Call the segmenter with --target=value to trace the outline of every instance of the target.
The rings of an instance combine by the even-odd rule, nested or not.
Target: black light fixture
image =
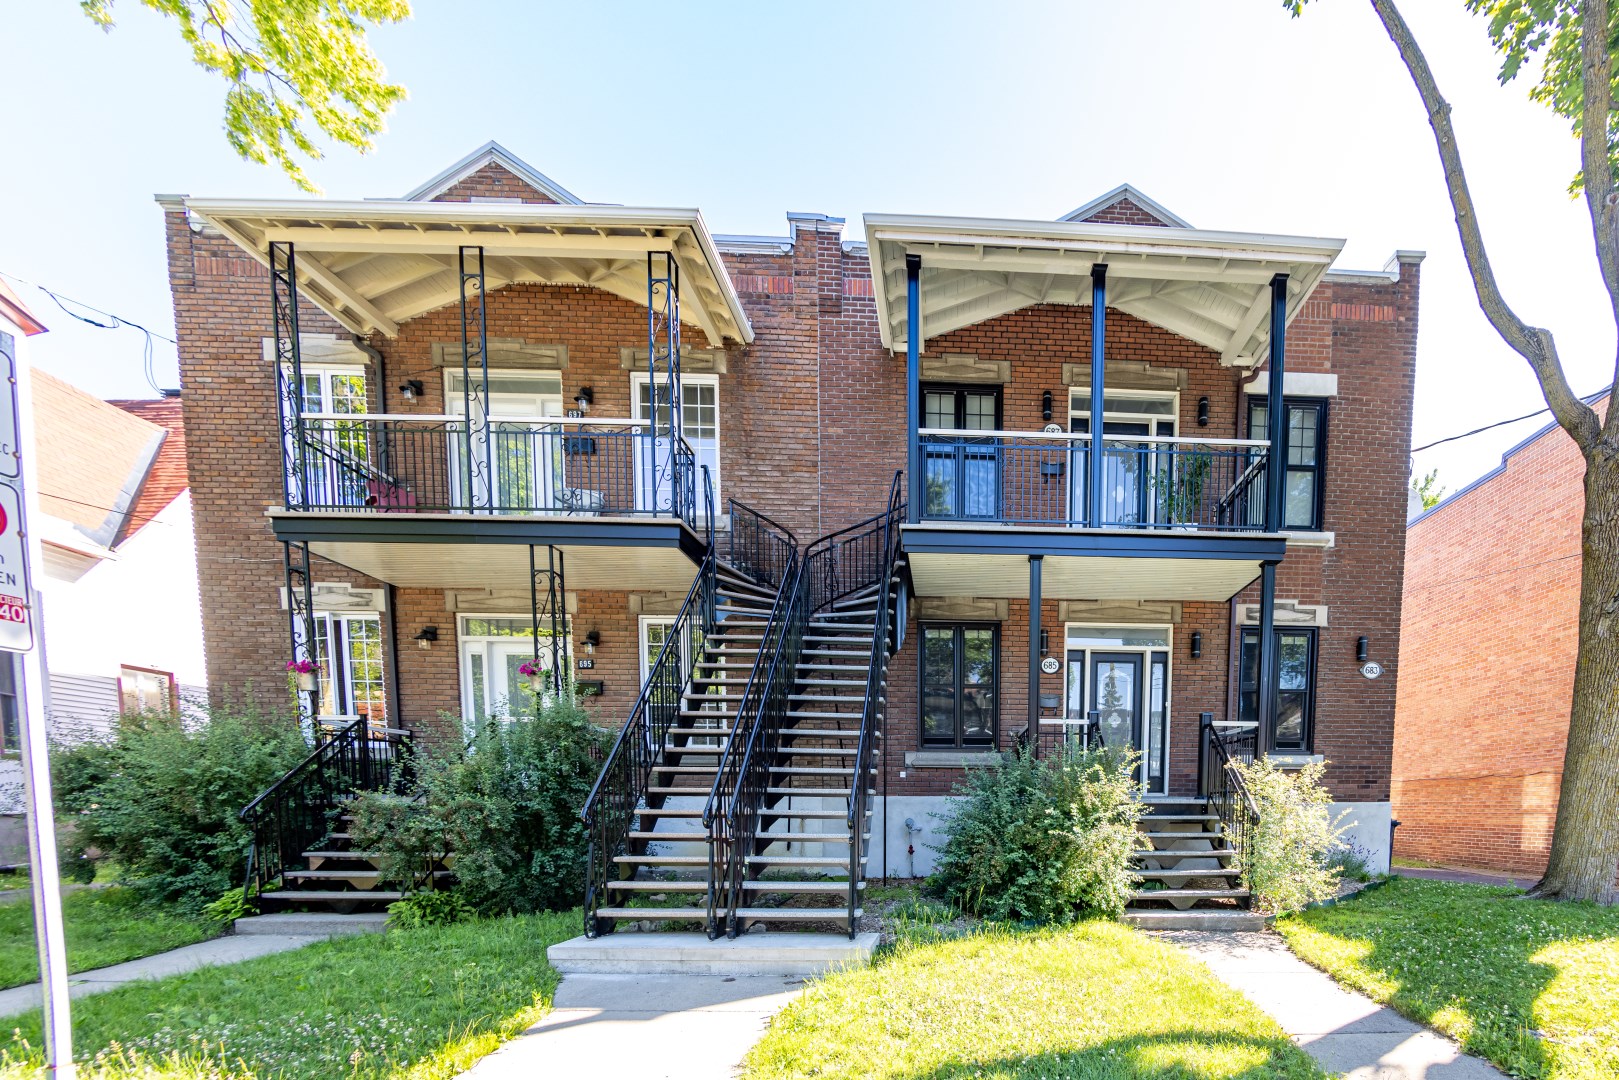
[[[588,412],[590,406],[593,402],[593,388],[589,386],[581,386],[576,395],[575,399],[575,403],[578,409],[581,413]]]
[[[437,641],[439,636],[438,629],[434,624],[423,627],[413,638],[421,649],[426,650],[430,649],[433,642]]]
[[[1048,390],[1042,392],[1042,416],[1044,421],[1051,422],[1053,415],[1053,394]]]
[[[1362,635],[1357,638],[1356,647],[1356,658],[1358,663],[1365,663],[1369,657],[1369,644],[1367,636]]]
[[[410,379],[401,384],[398,388],[405,401],[414,401],[423,396],[425,388],[423,381],[416,379]]]
[[[1201,631],[1193,631],[1190,637],[1190,656],[1195,659],[1200,658],[1202,654],[1202,649],[1203,637]]]
[[[1039,649],[1042,656],[1049,654],[1049,629],[1041,628],[1039,638]]]
[[[1203,396],[1198,399],[1197,414],[1197,422],[1199,426],[1207,426],[1209,423],[1209,397]]]
[[[591,630],[585,635],[584,642],[585,648],[587,655],[593,655],[596,648],[600,643],[600,635],[598,630]]]

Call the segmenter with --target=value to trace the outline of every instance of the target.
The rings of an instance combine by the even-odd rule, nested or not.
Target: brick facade
[[[720,460],[724,492],[785,524],[804,542],[879,512],[906,457],[905,360],[881,347],[869,259],[862,246],[844,244],[841,221],[796,214],[783,251],[759,245],[724,252],[723,259],[757,337],[725,352],[720,376]],[[1289,370],[1337,375],[1339,392],[1330,404],[1326,502],[1331,548],[1291,550],[1281,569],[1278,596],[1331,609],[1330,628],[1322,632],[1317,749],[1332,759],[1333,789],[1342,800],[1386,800],[1398,650],[1404,513],[1416,320],[1417,269],[1408,264],[1397,281],[1328,280],[1289,330]],[[251,694],[284,705],[285,616],[279,609],[281,554],[264,514],[281,500],[280,440],[275,425],[274,375],[261,344],[271,324],[265,271],[226,239],[190,229],[182,211],[164,215],[180,345],[211,686],[221,695]],[[563,397],[588,384],[594,391],[593,415],[628,416],[631,374],[621,366],[621,350],[646,346],[646,309],[601,291],[581,287],[525,284],[498,289],[489,296],[489,336],[567,347]],[[1004,396],[1007,429],[1039,430],[1042,390],[1053,392],[1055,420],[1068,419],[1063,363],[1087,363],[1091,309],[1047,304],[1019,311],[928,340],[927,354],[960,353],[1011,365]],[[1107,311],[1108,359],[1181,370],[1180,427],[1182,435],[1243,436],[1246,410],[1240,374],[1202,346],[1116,310]],[[1233,607],[1230,603],[1186,603],[1173,633],[1171,771],[1175,790],[1195,784],[1197,713],[1232,713]],[[398,627],[399,712],[410,725],[450,732],[460,708],[456,614],[443,590],[397,589],[392,620]],[[433,345],[459,343],[459,311],[453,304],[410,320],[396,338],[373,337],[372,409],[433,414],[446,407]],[[638,690],[638,624],[631,592],[579,592],[573,622],[575,643],[592,628],[602,635],[593,675],[607,690],[592,706],[604,722],[621,723]],[[915,621],[910,642],[893,664],[886,776],[894,794],[945,794],[961,777],[955,769],[900,769],[918,739]],[[1001,741],[1027,720],[1028,603],[1014,596],[1002,632]],[[492,164],[449,186],[440,198],[546,198]],[[1355,672],[1354,639],[1366,635],[1389,673],[1373,684]],[[1095,220],[1131,224],[1165,224],[1126,199],[1098,212]],[[347,568],[322,563],[316,579],[379,587]],[[305,333],[338,333],[332,319],[306,306]],[[424,396],[406,404],[392,390],[407,378],[424,382]],[[410,639],[425,624],[438,627],[439,641],[423,652]],[[1041,619],[1060,644],[1059,606],[1053,599]],[[1203,656],[1192,661],[1186,645],[1194,629],[1202,633]],[[1042,677],[1042,691],[1061,693],[1061,674]],[[1196,424],[1201,397],[1209,398],[1209,424]],[[687,345],[702,348],[701,334],[688,328]]]
[[[1419,518],[1409,527],[1404,605],[1406,629],[1398,688],[1393,784],[1397,855],[1441,864],[1537,874],[1544,871],[1555,821],[1577,654],[1584,461],[1571,439],[1554,424],[1505,455],[1502,466]],[[1493,542],[1510,535],[1512,544]]]

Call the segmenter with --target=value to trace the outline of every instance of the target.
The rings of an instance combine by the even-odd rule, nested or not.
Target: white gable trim
[[[535,189],[562,204],[582,205],[582,200],[508,151],[497,142],[491,140],[429,180],[406,194],[403,198],[410,201],[428,201],[438,196],[458,182],[490,163],[497,163]]]
[[[1191,224],[1146,195],[1129,183],[1125,183],[1062,216],[1059,221],[1082,221],[1094,214],[1123,200],[1127,199],[1165,223],[1175,227],[1192,228]]]

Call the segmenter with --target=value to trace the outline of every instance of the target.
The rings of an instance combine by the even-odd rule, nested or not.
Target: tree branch
[[[1514,313],[1501,294],[1482,237],[1450,117],[1450,107],[1441,94],[1429,64],[1393,0],[1370,0],[1416,85],[1433,130],[1464,253],[1482,311],[1501,337],[1531,365],[1553,414],[1584,453],[1593,450],[1602,434],[1595,412],[1575,395],[1568,383],[1550,331],[1526,324]],[[1596,128],[1598,140],[1604,140],[1607,126],[1605,113]],[[1604,142],[1598,142],[1603,147],[1601,175],[1609,177]],[[1600,5],[1606,14],[1607,0],[1583,0]],[[1599,25],[1607,27],[1606,17]]]
[[[1591,220],[1597,257],[1616,327],[1619,327],[1619,216],[1609,142],[1610,117],[1612,112],[1612,55],[1610,51],[1611,0],[1581,0],[1582,112],[1580,129],[1584,192]],[[1619,410],[1610,408],[1603,424],[1604,434],[1610,438],[1619,432]],[[1619,384],[1619,357],[1616,357],[1614,380]]]

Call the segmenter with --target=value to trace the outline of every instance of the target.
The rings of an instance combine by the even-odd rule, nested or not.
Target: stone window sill
[[[1267,754],[1267,758],[1278,767],[1283,769],[1300,768],[1310,764],[1318,764],[1325,761],[1324,755],[1317,754],[1279,753],[1273,752]]]
[[[906,752],[904,760],[907,768],[959,768],[986,763],[993,759],[995,754],[993,750],[985,749],[972,751],[920,751]]]

